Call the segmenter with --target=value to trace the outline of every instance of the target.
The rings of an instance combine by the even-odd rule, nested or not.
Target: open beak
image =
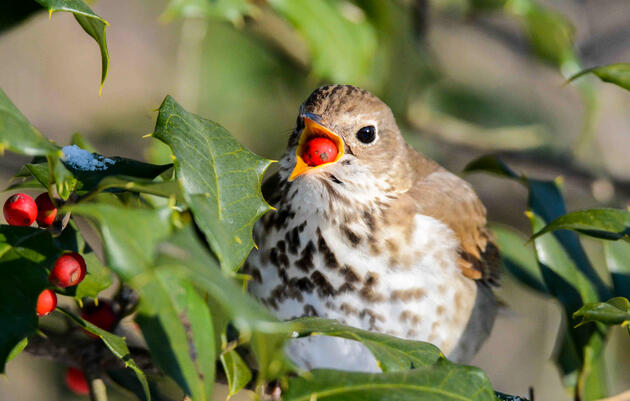
[[[327,165],[335,163],[344,155],[344,146],[343,141],[340,136],[331,131],[327,128],[307,116],[303,117],[305,126],[299,140],[296,152],[296,165],[287,181],[293,181],[298,177],[306,173],[320,168]],[[310,166],[304,161],[303,156],[307,143],[312,139],[317,137],[324,137],[329,139],[337,146],[337,155],[332,161],[315,166]]]

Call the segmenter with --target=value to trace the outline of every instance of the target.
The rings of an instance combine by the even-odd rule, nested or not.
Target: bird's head
[[[391,192],[406,189],[410,183],[408,179],[411,170],[407,145],[402,137],[390,108],[373,94],[357,87],[346,85],[333,85],[322,87],[314,91],[300,107],[296,127],[289,141],[288,150],[282,162],[290,172],[286,178],[295,184],[311,186],[318,183],[323,184],[327,188],[335,187],[337,192],[355,193],[369,191]]]

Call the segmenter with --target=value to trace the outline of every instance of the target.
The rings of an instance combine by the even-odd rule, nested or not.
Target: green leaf
[[[52,180],[55,184],[57,193],[62,199],[67,200],[71,192],[75,190],[78,184],[77,180],[63,164],[60,157],[59,152],[47,155],[47,157],[49,166],[52,166],[50,173]]]
[[[533,242],[544,283],[550,294],[557,298],[563,306],[567,318],[571,321],[573,313],[585,304],[609,298],[610,291],[594,270],[575,233],[570,231],[558,231],[550,235],[535,238]],[[588,396],[595,394],[601,399],[606,392],[602,369],[601,358],[606,332],[605,328],[597,325],[576,327],[567,327],[568,335],[564,338],[562,350],[556,361],[565,378],[576,377],[576,397],[586,396],[585,383],[589,383]],[[550,222],[566,213],[564,201],[557,182],[534,180],[515,173],[496,158],[486,156],[469,164],[466,171],[486,171],[519,181],[529,189],[528,216],[532,225],[532,232],[537,232]]]
[[[92,170],[83,168],[80,164],[73,162],[72,156],[72,152],[81,152],[76,148],[63,147],[64,152],[70,157],[64,156],[63,161],[65,166],[79,182],[77,189],[88,190],[94,189],[105,177],[122,175],[136,178],[153,179],[173,166],[169,164],[165,165],[157,165],[138,161],[121,157],[116,157],[106,158],[101,155],[96,153],[91,153],[92,157],[101,162],[101,166]],[[85,151],[86,156],[88,151]]]
[[[124,362],[125,366],[130,368],[135,372],[138,379],[142,386],[147,399],[150,401],[150,394],[147,380],[144,374],[136,364],[131,355],[129,350],[123,338],[102,329],[61,307],[57,307],[59,309],[84,329],[99,337],[113,354]]]
[[[468,163],[463,171],[464,173],[477,172],[484,172],[494,174],[502,177],[514,179],[520,179],[520,176],[499,159],[491,155],[485,155]]]
[[[605,258],[608,270],[611,274],[615,295],[630,298],[630,243],[619,241],[616,242],[610,241],[603,242]]]
[[[151,354],[162,370],[175,380],[185,392],[195,400],[211,400],[215,371],[215,352],[213,328],[210,313],[204,301],[197,293],[189,281],[165,269],[154,270],[150,275],[143,277],[143,284],[135,286],[141,296],[136,319],[150,348]]]
[[[52,13],[60,11],[71,12],[77,21],[87,34],[91,36],[97,43],[100,49],[102,66],[101,77],[101,82],[99,90],[99,96],[102,91],[103,85],[108,73],[109,58],[105,33],[108,22],[96,14],[81,0],[35,0],[49,11],[49,15],[52,16]]]
[[[102,169],[96,170],[83,170],[69,163],[64,164],[64,160],[60,159],[55,155],[53,160],[62,162],[55,165],[53,172],[57,172],[56,182],[68,182],[63,186],[68,188],[63,191],[83,191],[102,190],[110,188],[119,188],[119,184],[126,180],[125,184],[131,188],[120,188],[131,190],[138,189],[136,183],[144,189],[134,191],[150,193],[155,192],[159,195],[174,188],[165,186],[163,182],[156,182],[150,181],[167,170],[173,165],[158,165],[140,162],[135,160],[119,157],[106,158],[108,161]],[[21,172],[20,177],[28,173],[43,185],[48,187],[50,183],[50,170],[48,162],[25,164],[26,171]],[[113,179],[103,184],[104,179],[114,176],[119,180]],[[104,159],[102,155],[94,154],[97,159]],[[135,184],[129,184],[132,180]],[[149,187],[153,187],[152,191]]]
[[[271,207],[264,201],[260,189],[262,177],[271,161],[260,157],[243,148],[223,127],[186,111],[169,96],[162,103],[153,136],[169,145],[175,156],[175,170],[187,201],[192,210],[196,223],[203,232],[225,271],[235,272],[244,261],[254,244],[252,237],[253,224]]]
[[[2,291],[0,291],[0,353],[0,373],[4,373],[6,361],[16,346],[28,336],[34,333],[38,325],[38,319],[35,312],[37,299],[42,290],[49,286],[47,272],[44,266],[50,266],[61,253],[55,246],[49,232],[31,227],[19,227],[0,225],[0,273],[2,277]]]
[[[599,297],[596,285],[580,270],[575,262],[576,255],[567,250],[555,235],[547,235],[533,240],[544,280],[550,293],[558,299],[564,308],[567,318],[574,318],[573,313],[584,304],[599,301]],[[598,379],[602,378],[601,370],[603,366],[600,361],[605,342],[606,331],[595,325],[575,327],[567,327],[568,335],[566,341],[575,352],[579,362],[578,366],[568,364],[562,360],[557,360],[558,365],[563,371],[564,376],[573,376],[576,372],[563,370],[568,367],[577,369],[576,397],[581,398],[585,395],[585,383],[589,381],[588,393],[596,395],[587,399],[601,398],[606,395],[606,382]],[[533,232],[540,230],[547,222],[531,211],[529,215]],[[571,326],[576,322],[570,321]]]
[[[306,41],[310,49],[313,71],[318,77],[334,82],[340,82],[358,84],[365,84],[374,66],[374,56],[377,51],[377,36],[374,28],[359,8],[352,9],[354,15],[350,16],[342,3],[328,0],[315,1],[307,0],[270,0],[269,4],[275,11],[288,20],[303,37]]]
[[[134,372],[131,372],[127,369],[120,369],[108,370],[107,373],[112,382],[132,393],[142,401],[146,400],[146,396],[143,388],[135,376]],[[152,401],[173,401],[173,400],[163,395],[158,388],[157,383],[153,381],[149,378],[149,388]]]
[[[154,210],[142,209],[132,209],[101,203],[80,203],[68,208],[71,213],[86,217],[93,221],[99,229],[103,243],[107,265],[113,270],[125,281],[130,281],[135,277],[149,271],[153,266],[156,245],[171,233],[171,210],[167,209]]]
[[[241,390],[251,381],[252,377],[251,371],[239,355],[235,350],[230,350],[222,353],[220,356],[220,360],[226,375],[228,383],[228,399],[230,398]]]
[[[189,279],[206,292],[210,303],[218,306],[225,315],[229,317],[235,327],[239,332],[239,343],[249,343],[257,359],[258,371],[257,380],[259,384],[269,379],[275,379],[288,370],[288,366],[282,348],[284,343],[295,329],[293,324],[278,321],[270,312],[245,292],[243,288],[223,275],[218,262],[213,256],[208,253],[197,237],[194,229],[190,224],[173,234],[169,239],[161,244],[159,248],[158,266],[162,268],[171,268],[188,275]],[[214,314],[221,313],[217,310]]]
[[[23,338],[11,351],[8,356],[6,360],[6,364],[7,363],[17,356],[25,349],[28,344],[28,338]]]
[[[571,212],[561,216],[552,221],[539,231],[532,236],[532,239],[537,238],[546,233],[558,230],[572,230],[601,239],[615,240],[630,236],[630,212],[624,210],[614,209],[588,209],[586,210]]]
[[[110,287],[113,282],[113,277],[109,269],[103,265],[95,253],[90,250],[89,253],[82,253],[86,263],[87,269],[87,273],[84,279],[80,284],[76,286],[74,297],[80,300],[85,297],[96,298],[100,292]]]
[[[395,401],[445,401],[449,400],[468,401],[495,401],[496,397],[491,385],[485,374],[477,368],[453,364],[441,358],[436,364],[407,371],[373,374],[327,370],[317,370],[309,372],[305,376],[289,379],[289,388],[283,396],[284,401],[383,401],[388,400]]]
[[[71,207],[72,213],[87,217],[96,223],[102,237],[107,264],[125,281],[138,291],[140,295],[138,322],[153,354],[162,369],[174,378],[182,388],[196,400],[209,399],[214,376],[214,337],[209,313],[204,301],[197,295],[189,281],[183,279],[168,270],[155,268],[156,246],[171,233],[171,211],[167,209],[157,210],[131,209],[105,204],[80,203]]]
[[[124,176],[109,176],[100,181],[96,191],[101,191],[115,189],[148,194],[164,197],[168,197],[175,196],[176,199],[181,199],[181,192],[178,183],[175,181],[153,181],[153,180]]]
[[[497,244],[500,250],[501,258],[507,270],[526,286],[542,294],[549,295],[538,264],[535,253],[531,245],[526,244],[527,237],[514,228],[508,226],[493,224],[490,229],[495,235]]]
[[[170,0],[162,16],[163,19],[169,20],[175,18],[213,18],[224,19],[230,21],[236,25],[242,25],[245,16],[254,14],[257,9],[255,5],[246,0],[215,0],[211,1],[205,0]]]
[[[627,298],[621,297],[616,297],[605,302],[591,303],[586,304],[574,313],[573,316],[582,318],[580,325],[590,322],[597,321],[609,325],[628,325],[630,322],[630,303]]]
[[[492,156],[483,156],[467,164],[464,172],[485,172],[494,174],[519,182],[529,189],[528,208],[541,218],[542,224],[535,231],[541,230],[544,225],[567,213],[562,195],[557,182],[531,179],[516,173],[496,157]],[[597,289],[600,300],[610,298],[610,291],[593,268],[576,234],[568,231],[554,232],[554,236],[575,265]],[[576,305],[576,310],[582,305]]]
[[[594,74],[603,81],[614,84],[630,91],[630,63],[620,63],[616,64],[613,64],[585,69],[571,76],[566,82],[571,82],[587,74]]]
[[[539,58],[558,67],[564,67],[570,64],[576,63],[577,58],[573,49],[575,30],[569,20],[563,15],[548,8],[542,7],[535,2],[530,0],[525,0],[521,1],[510,1],[506,3],[507,11],[513,15],[521,19],[527,33],[530,45]]]
[[[297,325],[298,332],[303,336],[310,335],[324,335],[349,339],[361,342],[372,352],[383,372],[404,371],[434,364],[441,356],[440,350],[432,344],[416,341],[402,339],[388,335],[380,334],[343,325],[334,320],[318,318],[303,318],[291,321]]]
[[[49,153],[58,152],[59,148],[53,143],[44,137],[36,128],[32,126],[11,101],[2,89],[0,89],[0,155],[6,149],[13,152],[30,156],[45,155]]]

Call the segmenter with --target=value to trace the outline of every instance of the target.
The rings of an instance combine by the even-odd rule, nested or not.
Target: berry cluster
[[[35,200],[27,194],[19,193],[11,196],[5,203],[3,209],[4,216],[9,225],[16,226],[30,226],[35,220],[40,227],[47,227],[52,224],[57,214],[57,210],[47,193],[41,193]]]
[[[3,209],[5,219],[11,226],[30,226],[35,220],[40,227],[47,227],[52,224],[57,214],[57,210],[47,193],[42,193],[34,200],[29,195],[18,193],[10,197],[5,203]],[[71,287],[79,284],[84,278],[86,274],[86,264],[84,258],[76,252],[70,252],[64,254],[56,260],[49,274],[49,280],[52,285],[61,288]],[[55,292],[49,289],[45,289],[40,294],[37,301],[36,312],[38,316],[47,315],[55,309],[57,304],[57,296]]]
[[[29,226],[36,221],[40,227],[46,228],[52,224],[57,214],[57,210],[47,193],[42,193],[35,199],[23,193],[19,193],[10,197],[5,203],[3,208],[4,216],[8,224],[14,226]],[[78,285],[85,277],[87,270],[85,260],[78,252],[66,252],[56,260],[49,274],[49,281],[52,286],[59,288],[65,288]],[[114,327],[116,320],[116,315],[110,303],[102,300],[97,303],[91,303],[82,308],[81,317],[85,320],[104,330],[111,331]],[[79,369],[70,366],[66,372],[65,380],[67,385],[73,392],[83,395],[89,394],[89,387],[83,372]],[[57,294],[52,289],[45,289],[38,296],[36,308],[36,314],[41,317],[47,315],[57,307]],[[97,338],[94,334],[87,332],[90,337]]]

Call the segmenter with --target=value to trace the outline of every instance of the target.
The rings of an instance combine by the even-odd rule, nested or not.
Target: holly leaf
[[[260,190],[262,175],[272,161],[260,157],[242,147],[224,128],[217,124],[186,111],[169,96],[162,103],[153,136],[170,146],[174,154],[176,175],[184,193],[185,198],[191,209],[196,223],[203,232],[225,271],[234,272],[239,268],[253,247],[252,230],[255,222],[271,208],[265,201]]]
[[[444,359],[441,359],[433,365],[425,366],[411,370],[374,374],[328,370],[318,370],[312,371],[300,377],[290,379],[288,389],[283,395],[283,401],[348,401],[352,400],[373,401],[393,400],[400,401],[445,401],[449,400],[468,401],[496,401],[496,397],[490,382],[486,376],[480,369],[451,363]]]
[[[35,0],[43,7],[49,11],[49,17],[55,12],[63,11],[72,13],[77,21],[87,34],[91,36],[97,43],[100,49],[102,66],[101,77],[101,83],[99,89],[99,96],[102,90],[108,72],[109,58],[106,39],[106,28],[109,24],[106,20],[97,15],[81,0]]]
[[[142,193],[164,197],[169,197],[174,196],[179,200],[181,197],[181,192],[178,183],[175,181],[155,181],[146,179],[124,176],[109,176],[100,181],[96,191],[101,191],[117,189],[126,191]]]
[[[613,64],[602,66],[598,66],[582,70],[570,77],[566,82],[571,82],[587,74],[593,74],[605,82],[611,83],[630,91],[630,63],[619,63],[617,64]]]
[[[44,155],[51,153],[58,152],[59,148],[52,142],[46,138],[34,127],[29,122],[26,118],[11,101],[2,89],[0,89],[0,153],[7,149],[12,152],[24,155],[33,156]]]
[[[235,350],[230,350],[220,354],[220,360],[228,381],[228,399],[240,391],[251,381],[252,377],[251,371],[239,355]]]
[[[562,305],[568,319],[573,319],[573,313],[585,304],[609,298],[610,291],[595,271],[579,241],[577,234],[570,231],[562,230],[549,235],[534,238],[533,242],[540,271],[546,288]],[[556,361],[565,378],[574,377],[579,374],[582,381],[588,381],[588,385],[576,387],[576,397],[600,398],[606,394],[604,377],[601,370],[601,353],[604,344],[605,328],[592,325],[579,327],[569,327],[567,335],[563,339],[562,352],[558,353]],[[528,210],[527,214],[532,225],[532,232],[537,232],[552,221],[567,213],[562,195],[557,182],[536,180],[517,174],[499,160],[489,155],[470,163],[466,171],[485,171],[518,181],[529,189]]]
[[[130,281],[135,277],[150,270],[154,265],[155,248],[157,244],[169,235],[171,231],[171,210],[167,209],[150,210],[146,209],[132,209],[105,203],[80,203],[67,208],[74,214],[83,216],[93,221],[101,233],[107,265],[125,281]]]
[[[257,384],[279,377],[289,369],[282,348],[285,342],[295,330],[294,324],[281,322],[232,280],[224,276],[217,259],[207,251],[199,240],[192,225],[187,225],[176,232],[159,246],[158,265],[162,268],[170,268],[187,275],[190,281],[206,292],[209,302],[217,307],[215,313],[225,313],[239,333],[239,343],[249,343],[257,360],[258,369]]]
[[[86,275],[83,281],[76,286],[74,297],[78,300],[82,300],[84,297],[97,298],[100,292],[110,287],[113,282],[113,277],[110,270],[105,266],[101,262],[94,252],[90,251],[87,253],[81,253],[86,263],[87,271]]]
[[[113,334],[100,328],[65,309],[61,307],[57,308],[69,317],[78,325],[87,331],[99,337],[111,352],[122,361],[124,362],[125,366],[130,368],[135,372],[139,382],[141,383],[146,399],[150,401],[151,399],[148,382],[144,374],[134,361],[126,344],[125,340],[121,337]]]
[[[624,210],[614,209],[588,209],[586,210],[570,212],[555,219],[533,235],[532,239],[537,238],[547,233],[558,230],[573,230],[593,237],[610,240],[617,240],[623,238],[630,241],[630,212]]]
[[[298,319],[291,322],[297,325],[297,329],[301,336],[312,335],[324,335],[344,338],[361,342],[372,352],[383,372],[403,371],[433,364],[440,358],[441,354],[440,350],[432,344],[416,341],[402,339],[388,335],[380,334],[343,325],[334,320],[311,317]]]
[[[585,305],[572,315],[576,318],[581,317],[582,321],[578,324],[581,325],[590,322],[598,321],[607,325],[620,325],[627,326],[630,322],[630,303],[627,298],[621,297],[616,297],[605,302],[591,303]]]
[[[211,400],[215,371],[215,351],[212,321],[207,305],[192,286],[191,282],[167,269],[158,269],[143,277],[142,284],[135,286],[141,296],[136,319],[150,348],[152,356],[164,372],[174,379],[186,393],[196,400]]]

